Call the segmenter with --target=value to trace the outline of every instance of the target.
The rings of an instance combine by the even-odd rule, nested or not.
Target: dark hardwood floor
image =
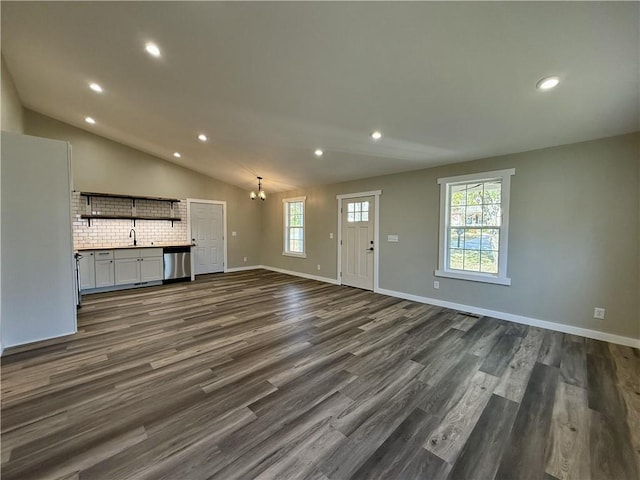
[[[77,335],[8,351],[2,359],[2,479],[249,479],[253,478],[364,479],[639,479],[640,464],[640,352],[631,348],[487,318],[477,318],[441,308],[261,270],[206,276],[191,284],[177,284],[84,297]]]

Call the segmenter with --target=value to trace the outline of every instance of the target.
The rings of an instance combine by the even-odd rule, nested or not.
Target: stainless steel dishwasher
[[[163,247],[164,273],[163,278],[166,283],[173,281],[186,280],[190,280],[191,276],[191,249],[187,246],[181,247]]]

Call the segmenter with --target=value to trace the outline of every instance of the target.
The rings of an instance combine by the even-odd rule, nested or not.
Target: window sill
[[[509,286],[511,285],[511,279],[507,277],[498,277],[488,274],[477,274],[465,272],[458,272],[439,270],[437,270],[433,273],[438,277],[445,277],[463,280],[494,284]]]
[[[283,252],[282,254],[283,256],[287,256],[301,258],[306,258],[306,254],[304,253],[299,253]]]

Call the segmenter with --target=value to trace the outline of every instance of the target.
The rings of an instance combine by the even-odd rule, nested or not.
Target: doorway
[[[192,272],[196,275],[223,272],[226,264],[226,202],[205,200],[187,199],[189,223],[189,237],[194,245],[192,249]]]
[[[356,194],[338,195],[339,207],[339,241],[338,264],[339,280],[341,284],[373,291],[377,290],[378,236],[377,222],[379,217],[378,210],[378,200],[380,191]]]

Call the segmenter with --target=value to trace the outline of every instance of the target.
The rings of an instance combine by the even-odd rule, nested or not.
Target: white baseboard
[[[497,311],[466,305],[390,290],[380,288],[375,292],[382,294],[404,299],[452,309],[483,316],[487,316],[512,322],[561,332],[627,346],[635,348],[640,348],[640,339],[632,338],[574,326],[542,320],[524,316]]]
[[[304,278],[323,282],[328,283],[335,285],[339,285],[338,280],[326,277],[319,276],[293,271],[262,265],[257,267],[276,272]]]
[[[224,273],[230,273],[244,271],[259,269],[264,268],[263,266],[259,265],[253,265],[249,266],[235,267],[225,269]]]

